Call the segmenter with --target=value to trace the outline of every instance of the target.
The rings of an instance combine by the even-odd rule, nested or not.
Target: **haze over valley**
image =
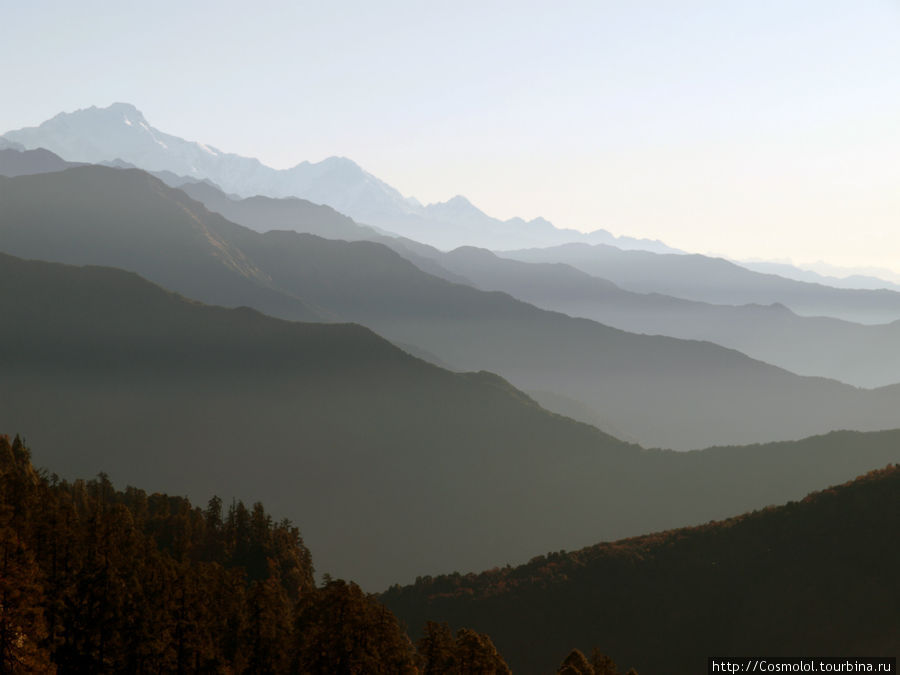
[[[777,8],[703,2],[676,11],[661,3],[523,8],[324,7],[223,7],[212,14],[165,4],[143,19],[141,37],[131,8],[11,9],[16,70],[0,118],[0,615],[0,672],[142,672],[661,675],[701,672],[710,656],[894,657],[900,651],[897,516],[900,511],[900,241],[896,237],[896,123],[900,97],[892,94],[900,53],[888,30],[900,17],[868,4],[857,11],[800,1]],[[20,38],[40,24],[44,54]]]

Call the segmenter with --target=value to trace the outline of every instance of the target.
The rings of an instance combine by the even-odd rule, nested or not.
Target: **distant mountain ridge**
[[[307,200],[294,197],[276,199],[259,196],[242,199],[233,199],[214,187],[204,182],[181,184],[177,187],[193,199],[205,204],[206,208],[240,224],[253,223],[245,226],[260,232],[275,230],[294,230],[328,238],[349,240],[374,239],[383,236],[372,228],[357,224],[350,218],[325,205],[315,204]]]
[[[643,445],[687,449],[712,445],[798,438],[839,428],[870,430],[896,427],[899,390],[862,390],[830,380],[800,377],[711,343],[629,333],[593,322],[539,309],[503,293],[482,291],[429,275],[379,242],[330,240],[289,231],[255,232],[229,221],[142,171],[87,166],[49,174],[0,179],[0,250],[23,257],[71,263],[112,265],[132,270],[189,297],[226,306],[250,306],[274,316],[294,320],[345,320],[364,324],[386,338],[458,370],[495,372],[551,406],[564,402],[561,411]]]
[[[42,448],[42,460],[65,478],[105,470],[114,481],[207,498],[212,493],[254,501],[264,497],[277,514],[303,520],[303,537],[316,553],[320,571],[355,578],[374,591],[421,574],[485,568],[500,561],[523,562],[537,551],[582,546],[596,541],[706,521],[786,499],[900,459],[899,432],[830,435],[794,443],[683,453],[645,450],[548,411],[492,373],[453,373],[412,357],[360,325],[294,323],[268,317],[248,308],[224,309],[186,300],[131,273],[106,267],[79,267],[0,256],[0,314],[12,329],[0,331],[0,428],[15,431]]]
[[[407,238],[386,236],[370,228],[356,224],[350,219],[324,207],[313,208],[303,200],[256,197],[244,199],[226,195],[212,185],[184,184],[187,179],[171,180],[160,174],[153,174],[181,189],[213,211],[220,213],[232,221],[261,232],[273,229],[284,229],[315,234],[329,238],[375,240],[391,248],[426,272],[457,283],[464,283],[488,290],[502,290],[520,299],[546,308],[576,316],[583,316],[633,332],[656,333],[691,339],[707,339],[747,352],[744,342],[734,343],[718,340],[714,331],[704,335],[704,321],[692,316],[688,332],[653,328],[653,316],[648,315],[649,323],[621,322],[616,313],[593,312],[583,305],[585,283],[573,283],[572,275],[587,274],[562,263],[556,264],[570,268],[569,278],[564,284],[572,294],[566,297],[559,288],[537,287],[535,280],[525,281],[523,275],[516,274],[526,285],[504,285],[495,272],[486,272],[490,266],[509,266],[508,261],[477,247],[467,246],[445,252]],[[829,295],[828,287],[864,290],[890,289],[890,282],[870,277],[854,284],[855,278],[844,280],[833,277],[826,277],[788,265],[782,265],[775,269],[761,269],[759,273],[783,277],[786,282],[783,287],[787,298],[799,288]],[[752,355],[796,372],[832,377],[861,386],[879,386],[900,380],[889,373],[873,372],[860,378],[854,375],[853,368],[818,372],[813,362],[799,367],[774,361],[764,355]],[[466,277],[466,265],[480,249],[483,254],[480,261],[482,268]],[[668,294],[653,293],[642,299],[643,306],[665,304]],[[671,299],[669,310],[675,305],[697,310],[698,301]],[[464,197],[453,198],[462,212],[474,210]],[[893,321],[900,313],[886,307],[880,317]],[[603,284],[600,276],[604,271],[600,263],[593,274],[593,285]],[[540,276],[540,265],[548,266],[554,263],[538,263],[530,268]],[[620,295],[636,297],[636,293],[619,289]],[[753,265],[735,262],[740,267],[754,271]],[[485,272],[499,283],[487,283]],[[789,279],[804,282],[806,286],[789,283]],[[567,275],[558,270],[556,282]],[[734,276],[747,275],[740,270],[734,270]],[[867,354],[865,358],[875,359],[876,354]],[[315,211],[316,220],[309,218]],[[751,305],[766,304],[752,301]],[[862,297],[873,297],[863,292]],[[701,259],[716,260],[705,256]]]
[[[878,387],[900,383],[900,320],[884,325],[865,325],[828,317],[807,317],[798,315],[782,304],[721,305],[677,298],[657,293],[636,293],[563,263],[526,262],[504,258],[483,249],[464,247],[447,253],[431,250],[421,252],[433,260],[432,272],[440,276],[442,270],[447,270],[445,278],[466,278],[475,287],[489,291],[501,291],[542,308],[589,319],[630,332],[709,341],[737,350],[752,357],[802,375],[829,377],[859,387]],[[809,290],[828,294],[832,289],[811,286]]]
[[[825,274],[812,270],[785,263],[766,261],[747,261],[733,260],[736,264],[751,270],[767,274],[774,274],[796,280],[822,284],[840,288],[877,290],[884,289],[900,291],[900,285],[885,278],[855,273],[849,275],[844,270],[844,276],[835,276],[833,272],[839,272],[841,268],[832,269],[832,274]],[[880,273],[887,274],[888,270],[884,270]]]
[[[155,129],[135,106],[127,103],[115,103],[105,108],[94,107],[57,115],[39,126],[6,132],[4,142],[16,147],[45,148],[70,161],[101,163],[120,159],[149,171],[170,171],[176,174],[211,180],[225,190],[243,196],[299,197],[331,207],[363,224],[373,225],[442,248],[452,248],[469,244],[488,248],[546,246],[572,241],[585,241],[667,252],[676,252],[658,241],[616,237],[602,229],[586,234],[573,230],[559,230],[542,217],[526,222],[518,217],[505,221],[489,217],[461,197],[423,207],[416,199],[404,197],[399,191],[364,170],[347,158],[331,157],[317,163],[303,162],[289,169],[277,170],[263,165],[259,160],[224,152],[212,146],[188,141]]]
[[[884,289],[875,290],[840,288],[753,271],[730,261],[696,254],[684,255],[657,254],[649,251],[625,251],[612,246],[572,243],[554,247],[497,251],[501,257],[527,262],[565,263],[590,275],[606,279],[625,289],[639,293],[658,293],[685,299],[715,304],[736,305],[782,303],[801,316],[828,316],[858,323],[885,324],[900,319],[900,293]]]

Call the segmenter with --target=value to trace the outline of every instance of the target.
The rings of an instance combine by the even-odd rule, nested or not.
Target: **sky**
[[[544,216],[558,226],[659,239],[679,249],[730,256],[900,269],[900,0],[635,0],[576,2],[323,2],[158,1],[153,3],[34,0],[6,5],[0,25],[0,60],[5,75],[0,93],[0,132],[36,125],[60,112],[124,101],[136,105],[156,129],[281,167],[344,155],[407,195],[429,204],[461,194],[496,218]]]

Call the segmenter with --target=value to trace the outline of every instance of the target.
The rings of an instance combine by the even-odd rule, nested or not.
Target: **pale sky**
[[[302,2],[132,2],[34,1],[5,4],[0,19],[0,132],[37,124],[59,112],[120,101],[134,103],[159,130],[259,159],[277,168],[344,155],[403,192],[426,203],[464,194],[487,213],[501,218],[545,216],[558,226],[661,239],[678,248],[742,258],[772,258],[900,268],[900,0],[634,0],[579,2]]]

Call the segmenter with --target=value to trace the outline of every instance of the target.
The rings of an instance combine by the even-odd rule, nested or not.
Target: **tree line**
[[[101,473],[96,480],[68,482],[33,468],[29,451],[19,439],[0,435],[0,674],[13,673],[247,673],[448,674],[510,672],[488,636],[464,628],[452,634],[446,625],[430,630],[439,640],[422,639],[415,645],[392,612],[353,583],[326,577],[322,585],[315,584],[312,558],[296,527],[286,520],[275,522],[259,502],[248,508],[240,501],[226,507],[214,496],[203,509],[192,505],[187,499],[130,488],[120,491]]]

